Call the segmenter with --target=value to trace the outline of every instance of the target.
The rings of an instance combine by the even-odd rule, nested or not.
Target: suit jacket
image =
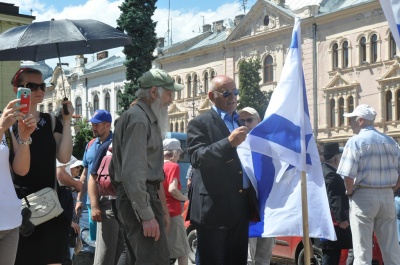
[[[224,122],[216,111],[212,109],[211,110],[195,118],[189,122],[187,135],[188,143],[188,150],[191,162],[194,169],[190,194],[189,216],[190,221],[195,224],[215,228],[233,228],[239,219],[239,218],[249,214],[249,196],[248,191],[243,191],[243,176],[242,167],[236,149],[229,144],[228,137],[230,132]],[[252,205],[254,205],[255,191],[251,188]]]

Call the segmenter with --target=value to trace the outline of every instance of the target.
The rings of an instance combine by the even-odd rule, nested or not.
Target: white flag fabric
[[[390,27],[393,36],[397,46],[399,47],[400,45],[400,0],[380,0],[381,4],[383,10]]]
[[[292,40],[282,72],[281,80],[273,93],[263,121],[249,132],[246,140],[237,149],[244,169],[256,190],[260,206],[261,222],[250,224],[249,236],[254,237],[291,236],[303,236],[303,231],[301,195],[301,171],[306,172],[308,196],[309,227],[310,237],[323,238],[336,241],[336,237],[330,212],[320,160],[316,144],[313,135],[309,116],[301,57],[301,42],[300,19],[296,18],[292,36]]]

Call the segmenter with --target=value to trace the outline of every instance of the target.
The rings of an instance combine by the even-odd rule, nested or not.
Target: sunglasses
[[[235,89],[231,91],[227,90],[222,91],[222,92],[217,91],[213,91],[215,92],[222,95],[225,98],[229,97],[231,94],[232,92],[236,97],[239,93],[239,89],[235,88]]]
[[[245,119],[239,119],[244,123],[252,123],[254,119],[255,118],[249,118]]]
[[[44,93],[46,89],[46,84],[44,83],[39,84],[33,83],[25,83],[24,87],[29,89],[34,92],[39,90],[39,89],[43,91]]]

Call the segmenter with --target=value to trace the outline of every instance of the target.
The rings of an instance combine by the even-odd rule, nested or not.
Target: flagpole
[[[304,256],[304,264],[306,265],[310,265],[310,258],[311,256],[309,232],[308,213],[307,191],[307,189],[306,173],[302,170],[301,178],[301,184],[302,204],[303,234]]]

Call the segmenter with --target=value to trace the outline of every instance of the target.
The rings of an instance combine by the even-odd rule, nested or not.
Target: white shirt
[[[10,171],[9,156],[9,150],[6,139],[4,134],[2,140],[0,143],[0,231],[8,230],[16,228],[20,226],[22,221],[21,210],[21,200],[17,197],[12,180]]]

